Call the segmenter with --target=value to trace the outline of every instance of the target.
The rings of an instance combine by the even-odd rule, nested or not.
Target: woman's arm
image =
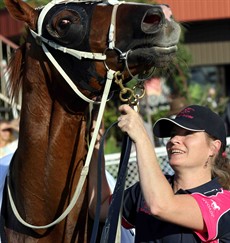
[[[146,131],[142,120],[138,113],[128,106],[123,104],[119,109],[122,115],[118,118],[119,122],[118,125],[123,132],[127,132],[135,144],[136,148],[140,179],[142,191],[147,204],[151,212],[154,216],[166,221],[173,223],[196,230],[203,230],[204,224],[201,212],[199,206],[194,198],[189,195],[175,195],[171,187],[162,172],[157,160],[154,148]]]

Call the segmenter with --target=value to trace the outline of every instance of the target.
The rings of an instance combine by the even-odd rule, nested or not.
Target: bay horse
[[[159,67],[167,65],[175,56],[180,33],[180,26],[173,20],[170,8],[165,5],[158,5],[118,2],[54,0],[41,8],[34,9],[22,0],[4,0],[6,6],[11,15],[18,20],[23,21],[27,24],[28,28],[25,41],[15,53],[10,65],[10,79],[14,96],[22,86],[22,107],[20,117],[20,131],[18,148],[11,162],[9,178],[9,185],[16,208],[23,219],[30,224],[39,226],[46,225],[58,218],[69,205],[79,181],[80,176],[87,154],[87,123],[89,119],[89,103],[102,96],[108,77],[108,71],[114,70],[122,73],[124,82],[131,80],[135,75],[148,72],[153,66]],[[5,223],[5,229],[7,240],[11,243],[32,242],[46,243],[89,242],[90,234],[88,213],[87,180],[85,180],[77,202],[65,218],[55,225],[47,228],[31,228],[23,225],[13,213],[9,200],[9,194],[5,191],[2,212]],[[81,92],[77,96],[72,86]],[[111,91],[117,88],[112,84]],[[72,81],[67,84],[66,79]],[[57,67],[62,67],[60,72]]]

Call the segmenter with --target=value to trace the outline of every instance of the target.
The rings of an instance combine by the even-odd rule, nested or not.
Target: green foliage
[[[171,64],[168,68],[171,72],[173,75],[170,77],[165,80],[167,80],[167,84],[170,88],[173,95],[173,97],[179,97],[183,96],[184,97],[188,97],[188,90],[187,79],[188,81],[190,71],[189,70],[189,65],[191,62],[192,58],[191,54],[187,48],[184,44],[184,30],[182,27],[182,32],[180,38],[180,42],[178,43],[178,47],[177,56],[175,62]]]
[[[49,0],[26,0],[28,1],[24,1],[26,2],[30,5],[34,7],[37,7],[45,5],[49,2],[51,1]],[[1,0],[0,3],[0,9],[4,8],[5,6],[4,2]]]
[[[210,90],[213,89],[212,85],[208,84],[202,85],[198,83],[193,83],[189,85],[189,100],[191,104],[196,104],[206,106],[208,107],[217,113],[221,115],[223,114],[226,107],[227,103],[229,100],[229,98],[228,97],[220,96],[221,93],[222,95],[222,87],[219,86],[215,87],[215,94],[210,94]]]
[[[118,92],[115,92],[111,100],[107,102],[107,103],[104,114],[104,122],[105,130],[107,130],[113,123],[117,121],[117,119],[120,114],[118,110],[118,108],[121,104],[121,103],[118,97]],[[120,151],[120,144],[122,140],[123,135],[119,128],[118,130],[116,125],[110,131],[106,140],[105,153],[115,153]]]
[[[204,90],[202,89],[200,84],[196,83],[189,85],[189,91],[191,103],[199,104],[203,102],[201,102],[204,98],[205,95],[206,97]]]
[[[45,5],[51,1],[49,0],[27,0],[26,2],[30,5],[34,7],[37,7]]]
[[[107,128],[113,123],[118,120],[117,119],[118,115],[119,115],[118,108],[120,104],[119,100],[117,96],[117,94],[115,94],[110,101],[108,101],[105,109],[106,111],[104,115],[105,121],[105,128]],[[114,132],[112,131],[111,131],[112,133]]]
[[[158,110],[156,113],[152,114],[151,118],[152,120],[152,124],[153,124],[159,119],[163,117],[168,117],[169,110],[165,109],[161,110]]]
[[[105,154],[117,153],[121,151],[121,148],[118,146],[116,138],[115,139],[114,135],[113,135],[109,137],[105,144],[105,148],[104,150]]]

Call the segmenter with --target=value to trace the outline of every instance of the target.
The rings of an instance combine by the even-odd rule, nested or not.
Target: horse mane
[[[9,78],[10,82],[9,83],[9,89],[11,100],[13,97],[17,100],[18,98],[20,89],[22,85],[22,81],[24,66],[24,55],[26,46],[26,43],[23,43],[13,54],[11,58],[8,66]]]

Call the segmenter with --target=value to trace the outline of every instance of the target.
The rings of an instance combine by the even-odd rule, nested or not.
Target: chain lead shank
[[[138,105],[140,99],[144,97],[145,93],[145,90],[142,81],[140,84],[136,84],[132,89],[124,86],[123,84],[124,76],[119,72],[121,71],[118,71],[114,74],[115,82],[120,88],[120,91],[119,96],[120,100],[125,103],[128,103],[129,105],[136,106]]]

